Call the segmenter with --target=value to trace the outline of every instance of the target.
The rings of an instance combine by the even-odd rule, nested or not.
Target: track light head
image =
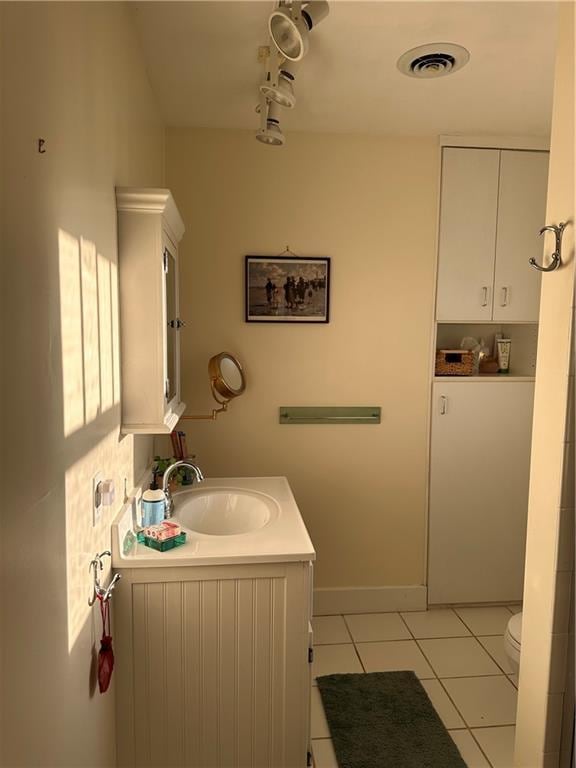
[[[271,14],[269,18],[269,30],[271,39],[278,50],[285,58],[291,61],[300,61],[307,52],[309,46],[308,37],[309,32],[328,15],[329,7],[327,0],[311,0],[300,10],[300,3],[292,2],[287,4],[281,3]]]
[[[267,80],[260,86],[260,91],[268,99],[275,102],[280,106],[287,108],[294,108],[296,101],[294,90],[295,74],[298,64],[290,61],[285,61],[276,72],[269,72]]]
[[[260,128],[256,134],[256,139],[262,143],[271,146],[282,146],[285,142],[285,138],[280,126],[279,113],[280,108],[277,103],[266,99],[264,108],[266,117],[261,119],[261,124]],[[258,104],[256,111],[262,115],[262,106]]]

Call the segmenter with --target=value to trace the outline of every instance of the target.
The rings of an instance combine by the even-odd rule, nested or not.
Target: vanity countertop
[[[200,484],[173,494],[174,506],[173,520],[180,523],[187,534],[187,540],[185,544],[165,552],[153,550],[140,543],[135,544],[127,553],[123,552],[123,543],[126,535],[132,530],[133,504],[132,499],[123,507],[112,526],[112,564],[115,569],[134,568],[196,566],[305,561],[315,560],[315,551],[286,477],[265,477],[245,478],[208,478]],[[208,497],[226,493],[252,494],[267,502],[273,511],[270,521],[256,530],[240,534],[218,535],[196,532],[179,521],[179,510],[194,497]]]

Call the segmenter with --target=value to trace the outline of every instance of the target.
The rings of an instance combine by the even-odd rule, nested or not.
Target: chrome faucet
[[[184,459],[176,462],[167,468],[163,476],[162,487],[165,497],[165,519],[169,518],[173,516],[173,507],[174,505],[172,495],[169,488],[169,482],[173,472],[181,467],[186,467],[192,471],[198,484],[204,480],[204,475],[197,465],[188,460]]]

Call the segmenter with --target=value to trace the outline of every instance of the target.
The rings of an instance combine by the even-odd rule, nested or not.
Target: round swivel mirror
[[[191,415],[185,414],[180,418],[189,420],[208,419],[215,420],[218,414],[226,411],[230,400],[242,394],[245,390],[246,384],[242,366],[234,356],[225,351],[214,356],[209,360],[208,369],[213,397],[219,404],[221,408],[213,409],[211,414],[201,415]]]
[[[238,360],[231,354],[224,352],[211,358],[208,365],[208,369],[215,399],[220,403],[225,402],[243,393],[245,389],[245,377],[241,366]],[[219,399],[218,394],[222,400]]]

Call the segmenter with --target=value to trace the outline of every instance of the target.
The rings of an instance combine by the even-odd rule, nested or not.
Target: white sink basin
[[[182,566],[187,567],[202,566],[310,561],[315,559],[315,553],[286,477],[262,477],[248,478],[230,477],[226,478],[206,478],[201,484],[173,493],[174,521],[180,523],[187,534],[186,543],[163,552],[157,551],[135,541],[134,523],[138,514],[138,502],[136,494],[123,506],[112,526],[112,563],[114,568],[149,568]],[[147,474],[143,479],[143,486],[149,482]]]
[[[264,527],[278,516],[278,504],[273,498],[261,493],[237,488],[212,488],[204,490],[200,487],[192,491],[179,493],[174,498],[174,518],[184,527],[197,533],[215,536],[227,536],[251,533]]]

